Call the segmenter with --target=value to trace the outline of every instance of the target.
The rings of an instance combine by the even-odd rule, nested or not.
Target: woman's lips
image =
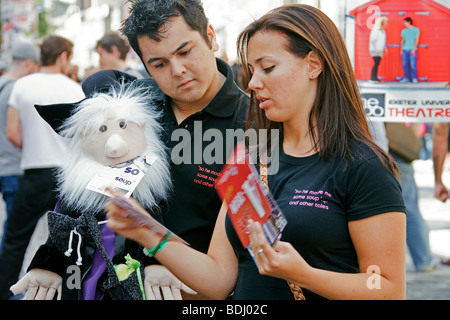
[[[267,106],[270,101],[270,100],[261,96],[257,96],[257,100],[259,100],[260,101],[259,106],[259,108],[263,109],[267,107]]]

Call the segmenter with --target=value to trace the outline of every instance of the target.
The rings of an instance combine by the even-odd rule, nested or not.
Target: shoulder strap
[[[260,178],[261,182],[265,185],[268,190],[269,188],[268,184],[267,167],[267,163],[266,158],[267,160],[267,155],[266,153],[261,157],[260,162]]]
[[[268,154],[264,153],[260,160],[260,179],[261,181],[266,187],[269,191],[268,181],[267,166],[267,155]],[[295,300],[306,300],[306,299],[301,288],[293,283],[287,281],[288,284],[292,293],[293,293]]]

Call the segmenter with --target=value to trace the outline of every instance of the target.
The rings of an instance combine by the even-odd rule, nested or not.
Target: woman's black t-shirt
[[[373,152],[365,145],[355,144],[353,159],[346,162],[340,158],[327,162],[320,161],[318,154],[306,157],[295,157],[285,154],[280,146],[279,172],[268,177],[269,188],[287,221],[281,240],[291,243],[308,264],[316,268],[345,273],[358,273],[359,269],[357,256],[349,232],[348,225],[349,221],[359,220],[387,212],[406,212],[406,210],[399,183],[393,174],[385,168]],[[239,261],[239,273],[233,299],[294,299],[285,280],[260,275],[252,258],[248,252],[241,244],[228,217],[226,221],[226,231]],[[303,290],[307,299],[322,298],[309,291]]]

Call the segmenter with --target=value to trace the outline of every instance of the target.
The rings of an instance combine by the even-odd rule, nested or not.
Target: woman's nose
[[[249,89],[253,90],[260,89],[261,89],[263,85],[261,81],[254,75],[253,75],[250,80],[250,81],[248,85]]]

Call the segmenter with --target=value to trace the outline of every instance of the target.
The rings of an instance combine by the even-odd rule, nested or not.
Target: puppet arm
[[[47,270],[39,269],[32,269],[21,279],[14,285],[10,289],[14,295],[27,291],[24,300],[53,300],[56,292],[58,292],[57,300],[61,300],[62,281],[62,277],[55,273]]]
[[[62,275],[64,272],[64,265],[60,262],[63,261],[62,254],[56,248],[49,237],[46,243],[40,246],[40,247],[34,256],[31,262],[26,275],[10,288],[14,295],[27,291],[24,300],[52,300],[55,295],[55,287],[58,292],[57,300],[61,300],[62,285]]]
[[[177,278],[165,267],[161,265],[151,265],[144,268],[145,276],[145,281],[144,286],[146,295],[148,300],[182,300],[181,290],[182,292],[192,295],[196,295],[197,293],[183,283]]]

